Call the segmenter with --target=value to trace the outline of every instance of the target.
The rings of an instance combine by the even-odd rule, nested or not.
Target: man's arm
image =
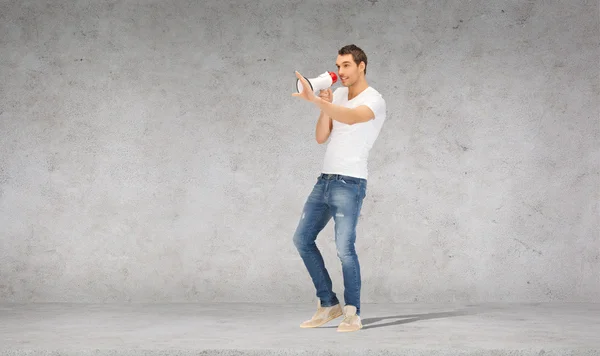
[[[332,128],[332,119],[322,111],[321,112],[318,121],[317,121],[315,134],[317,143],[321,144],[326,142],[330,135]]]
[[[351,125],[354,124],[368,121],[374,118],[374,113],[368,106],[362,105],[355,108],[349,108],[327,102],[316,96],[311,101],[317,105],[321,110],[324,113],[334,120]]]

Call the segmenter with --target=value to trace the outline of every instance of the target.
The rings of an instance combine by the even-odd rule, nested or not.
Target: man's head
[[[343,86],[351,86],[366,75],[367,57],[363,50],[353,44],[342,47],[338,52],[336,64],[338,68],[338,75]]]

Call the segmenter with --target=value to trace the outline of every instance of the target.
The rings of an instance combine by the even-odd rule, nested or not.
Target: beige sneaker
[[[316,312],[311,319],[304,322],[299,326],[302,328],[313,328],[321,326],[332,320],[344,315],[340,304],[334,306],[328,307],[321,307],[321,303],[319,299],[318,304],[318,308]]]
[[[356,307],[349,305],[344,307],[344,313],[345,317],[338,327],[337,332],[349,332],[356,331],[362,329],[363,325],[362,325],[360,316],[356,315]]]

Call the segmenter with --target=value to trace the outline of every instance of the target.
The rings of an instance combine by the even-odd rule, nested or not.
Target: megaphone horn
[[[311,90],[317,95],[320,90],[326,89],[330,87],[337,82],[337,75],[333,72],[327,71],[315,78],[308,78],[304,77],[308,82],[311,87]],[[303,86],[301,81],[297,78],[296,88],[298,93],[302,92]]]

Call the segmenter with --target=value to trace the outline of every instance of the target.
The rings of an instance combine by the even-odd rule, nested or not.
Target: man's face
[[[351,54],[345,55],[338,55],[336,63],[337,68],[338,66],[338,75],[340,79],[342,85],[348,87],[354,84],[358,80],[360,71],[358,65],[355,63]]]

